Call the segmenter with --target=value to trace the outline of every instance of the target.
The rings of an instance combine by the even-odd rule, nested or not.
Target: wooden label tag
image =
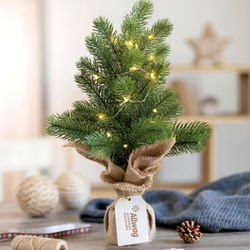
[[[141,196],[137,195],[138,196],[129,196],[129,200],[125,198],[119,198],[119,199],[115,206],[116,226],[117,232],[118,246],[132,245],[134,244],[145,243],[149,241],[148,230],[148,220],[145,201],[143,200]]]

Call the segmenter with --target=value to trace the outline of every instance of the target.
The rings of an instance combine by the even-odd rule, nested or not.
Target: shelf
[[[217,156],[216,152],[217,128],[217,124],[224,123],[230,124],[241,123],[250,123],[250,66],[238,65],[223,65],[219,66],[205,65],[173,65],[169,73],[189,73],[193,74],[210,73],[230,73],[238,75],[239,87],[239,114],[233,115],[225,115],[227,114],[216,116],[194,115],[184,115],[178,118],[178,121],[181,121],[185,123],[189,121],[207,121],[211,126],[213,132],[213,136],[211,138],[208,143],[207,149],[203,152],[201,160],[202,160],[202,167],[201,172],[202,178],[201,183],[197,183],[197,186],[210,182],[215,180],[216,174],[216,161]]]
[[[248,115],[238,115],[212,116],[193,115],[192,115],[186,115],[178,118],[179,121],[183,121],[183,122],[199,120],[200,121],[206,121],[210,123],[226,123],[249,122],[250,124],[250,116]]]
[[[191,73],[206,72],[223,73],[221,72],[238,73],[249,73],[250,71],[250,66],[238,65],[223,65],[219,66],[205,65],[172,65],[170,72],[173,73]]]

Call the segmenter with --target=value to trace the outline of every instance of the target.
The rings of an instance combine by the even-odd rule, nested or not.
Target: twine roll
[[[69,249],[66,242],[62,240],[58,239],[45,238],[33,236],[18,236],[14,238],[11,245],[11,249],[14,250],[69,250]]]

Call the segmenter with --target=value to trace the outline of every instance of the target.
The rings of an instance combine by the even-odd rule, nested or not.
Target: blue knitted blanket
[[[194,221],[202,227],[202,228],[211,232],[218,232],[222,230],[250,230],[250,172],[234,175],[203,186],[191,194],[187,195],[181,192],[172,190],[157,190],[149,191],[143,195],[144,200],[152,206],[155,212],[156,219],[156,223],[158,226],[169,227],[175,227],[185,220]],[[102,223],[107,206],[111,204],[114,200],[105,198],[100,198],[89,202],[80,214],[80,218],[84,221],[89,222],[98,222]]]

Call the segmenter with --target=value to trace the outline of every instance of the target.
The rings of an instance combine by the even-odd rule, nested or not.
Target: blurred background
[[[96,196],[111,196],[102,183],[99,176],[103,167],[80,156],[74,149],[62,147],[66,142],[52,138],[46,137],[44,129],[46,118],[53,113],[58,113],[71,108],[71,103],[78,99],[87,99],[86,95],[79,90],[74,82],[74,75],[77,71],[75,65],[80,56],[89,56],[83,39],[92,32],[92,20],[99,15],[105,16],[114,23],[115,28],[119,31],[123,17],[132,7],[134,0],[91,0],[0,0],[0,154],[0,200],[15,199],[15,188],[24,176],[42,172],[54,179],[67,170],[75,170],[82,173],[89,179]],[[174,158],[165,158],[162,162],[162,168],[154,179],[154,188],[175,188],[187,192],[204,183],[239,172],[250,171],[250,82],[249,78],[250,70],[250,0],[153,0],[155,7],[155,12],[149,26],[159,18],[168,17],[174,25],[174,30],[167,42],[171,45],[172,51],[169,60],[173,66],[167,83],[176,87],[180,95],[180,101],[185,106],[183,120],[207,120],[213,126],[214,134],[207,151],[202,155],[186,155]],[[197,53],[187,40],[205,39],[208,47],[211,43],[206,38],[206,28],[209,23],[216,33],[215,39],[230,39],[227,44],[213,48],[216,53],[222,51],[223,63],[219,66],[213,66],[213,60],[202,62],[198,67],[192,64]]]

